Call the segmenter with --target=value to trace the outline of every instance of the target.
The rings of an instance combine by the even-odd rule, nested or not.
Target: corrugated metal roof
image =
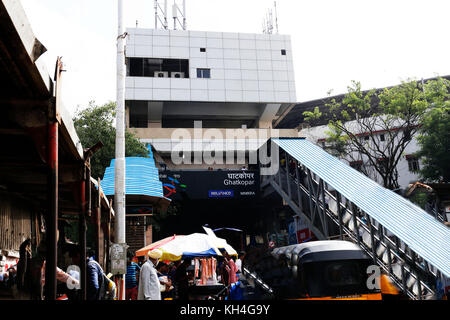
[[[450,230],[444,225],[419,207],[392,191],[385,188],[326,152],[319,147],[304,139],[274,139],[273,141],[289,154],[316,174],[345,197],[373,218],[408,245],[409,247],[448,277],[450,277]]]
[[[149,158],[131,157],[125,159],[125,195],[143,195],[155,197],[164,198],[162,182],[159,179],[159,172],[155,165],[152,152],[149,149]],[[106,195],[114,195],[115,187],[115,159],[113,159],[110,166],[105,170],[104,178],[101,183],[103,190]]]

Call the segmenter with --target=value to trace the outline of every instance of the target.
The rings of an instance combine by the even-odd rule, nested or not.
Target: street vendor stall
[[[176,235],[161,240],[141,249],[136,252],[136,256],[146,256],[148,252],[157,249],[161,250],[163,254],[160,261],[178,261],[188,259],[192,259],[192,263],[188,270],[191,274],[190,280],[189,295],[189,300],[202,300],[210,298],[217,299],[220,294],[227,292],[226,287],[219,282],[219,277],[217,273],[218,261],[218,257],[222,256],[220,250],[226,250],[229,255],[237,255],[236,251],[223,239],[207,234],[194,233],[189,235]]]

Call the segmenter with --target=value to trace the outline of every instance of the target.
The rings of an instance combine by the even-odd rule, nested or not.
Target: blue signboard
[[[210,190],[209,193],[209,197],[212,198],[221,198],[234,197],[234,191],[232,190],[217,190],[219,191],[214,190]]]

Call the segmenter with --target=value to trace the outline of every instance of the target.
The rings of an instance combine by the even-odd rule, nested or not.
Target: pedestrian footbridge
[[[397,286],[412,299],[434,299],[437,279],[443,276],[450,277],[450,229],[413,203],[392,191],[385,188],[326,152],[321,148],[304,139],[274,139],[271,141],[277,145],[280,159],[286,159],[276,175],[264,177],[262,187],[267,189],[271,187],[278,192],[295,213],[303,217],[318,240],[335,239],[346,239],[358,244],[373,260],[375,264],[379,265]]]

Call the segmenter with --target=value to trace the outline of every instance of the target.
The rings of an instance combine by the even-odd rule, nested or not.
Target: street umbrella
[[[238,256],[238,255],[235,249],[230,245],[229,245],[225,239],[217,237],[212,229],[211,229],[207,227],[203,226],[203,228],[210,238],[215,246],[220,249],[224,249],[229,255],[234,256]]]
[[[163,245],[171,241],[172,241],[178,237],[185,237],[182,235],[173,235],[175,236],[168,237],[164,239],[160,240],[149,245],[136,251],[136,255],[137,257],[142,256],[146,256],[148,252],[152,250],[157,249]]]
[[[217,256],[221,256],[219,249],[215,246],[215,242],[206,234],[196,233],[184,236],[175,236],[163,239],[137,251],[137,256],[145,256],[150,250],[159,249],[163,252],[162,261],[177,261],[186,258],[200,257]]]

